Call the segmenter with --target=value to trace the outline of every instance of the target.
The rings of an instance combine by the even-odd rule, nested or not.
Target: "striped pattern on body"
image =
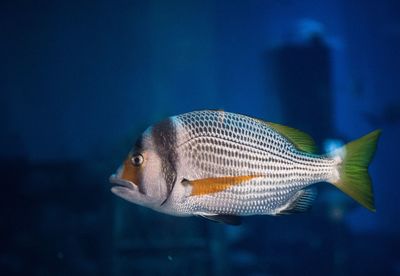
[[[334,159],[327,157],[310,154],[297,150],[294,145],[265,122],[242,115],[218,111],[197,111],[173,117],[177,128],[177,151],[181,164],[185,164],[187,178],[192,180],[216,177],[237,176],[257,176],[240,184],[230,187],[223,191],[202,195],[190,196],[180,208],[190,212],[243,215],[266,214],[275,214],[300,190],[313,183],[326,180],[331,177],[336,164]]]

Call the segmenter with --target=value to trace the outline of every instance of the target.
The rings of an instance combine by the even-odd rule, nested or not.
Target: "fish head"
[[[162,176],[162,164],[161,159],[155,147],[151,133],[151,129],[148,129],[138,140],[133,148],[129,153],[115,174],[111,175],[110,181],[113,185],[111,191],[116,195],[126,200],[139,205],[154,209],[160,206],[164,199],[167,193],[165,180]]]

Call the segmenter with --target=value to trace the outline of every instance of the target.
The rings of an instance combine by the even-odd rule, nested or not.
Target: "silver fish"
[[[239,216],[258,215],[277,215],[304,212],[310,207],[316,195],[316,190],[312,185],[318,182],[329,182],[370,210],[375,211],[371,181],[368,172],[368,166],[374,154],[381,130],[377,130],[333,152],[322,155],[315,154],[315,146],[310,136],[296,129],[238,114],[221,111],[206,110],[193,112],[171,117],[147,129],[138,140],[124,162],[110,180],[114,185],[111,190],[115,194],[131,202],[168,214],[178,216],[200,216],[216,221],[232,224],[240,224]]]

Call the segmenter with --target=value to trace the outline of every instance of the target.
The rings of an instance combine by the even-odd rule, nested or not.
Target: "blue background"
[[[137,135],[146,127],[168,116],[201,109],[220,109],[283,123],[285,105],[275,84],[273,67],[268,66],[268,52],[284,45],[306,45],[313,36],[321,37],[329,51],[330,63],[332,123],[336,137],[346,141],[355,139],[378,127],[384,129],[377,153],[370,170],[374,185],[377,213],[371,213],[360,207],[353,207],[344,214],[342,223],[351,237],[367,236],[362,251],[366,258],[349,255],[356,264],[374,263],[372,270],[348,269],[341,273],[330,269],[332,275],[374,273],[400,274],[400,256],[398,250],[400,243],[400,218],[398,170],[400,118],[400,5],[398,1],[329,0],[325,1],[108,1],[2,1],[0,5],[1,64],[0,113],[1,129],[2,191],[3,199],[1,240],[8,240],[7,245],[1,249],[0,266],[9,274],[51,275],[78,272],[89,274],[111,273],[115,204],[121,204],[108,190],[107,177],[115,170]],[[87,236],[94,235],[99,226],[103,229],[94,245],[89,244],[83,249],[76,233],[84,232]],[[308,97],[306,108],[315,110],[317,123],[319,112],[326,107]],[[256,257],[252,256],[254,273],[268,274],[268,267],[260,267]],[[264,218],[252,219],[246,228],[262,227]],[[278,266],[271,275],[291,274]],[[100,257],[84,258],[94,250],[100,252]],[[43,251],[43,255],[33,262],[31,254]],[[316,262],[316,269],[307,273],[317,275],[320,270]],[[56,245],[48,240],[66,240]],[[292,247],[289,241],[283,246]]]

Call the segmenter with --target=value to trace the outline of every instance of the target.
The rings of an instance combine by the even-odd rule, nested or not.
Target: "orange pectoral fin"
[[[260,175],[246,175],[244,176],[232,176],[224,177],[208,178],[196,180],[188,181],[191,184],[192,188],[191,196],[204,195],[219,192],[224,190],[234,185],[240,184],[246,181],[250,180],[254,178],[260,177]]]

